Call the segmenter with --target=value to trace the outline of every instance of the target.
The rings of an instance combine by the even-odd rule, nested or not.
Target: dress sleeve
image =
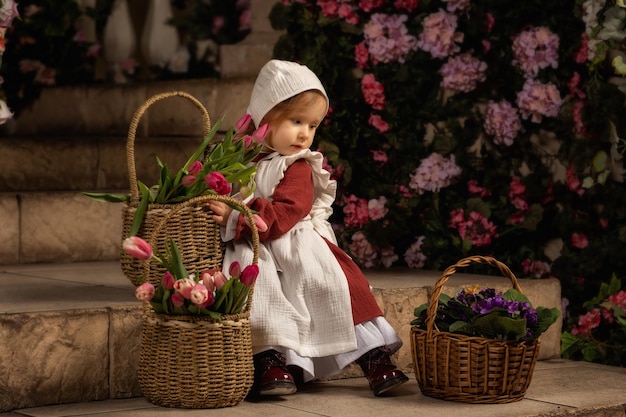
[[[311,168],[306,160],[301,159],[296,161],[285,170],[283,178],[276,187],[271,201],[263,198],[256,198],[249,204],[250,208],[258,213],[268,226],[268,231],[258,233],[261,241],[275,239],[283,235],[293,228],[297,223],[311,212],[314,198],[314,185]],[[251,234],[250,228],[245,224],[243,216],[239,216],[235,240]]]

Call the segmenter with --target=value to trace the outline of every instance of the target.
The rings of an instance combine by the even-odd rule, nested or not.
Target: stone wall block
[[[109,369],[110,399],[138,397],[142,395],[138,380],[137,373],[139,362],[141,331],[142,307],[140,303],[133,307],[113,307],[110,311],[109,344]]]
[[[76,193],[32,193],[21,195],[21,220],[22,220],[20,261],[24,263],[47,262],[69,262],[119,259],[119,250],[122,226],[120,204],[99,202]]]
[[[20,216],[18,202],[15,194],[9,193],[2,193],[0,196],[0,264],[15,264],[19,262],[19,246],[20,224]]]
[[[96,310],[78,310],[0,315],[0,376],[0,411],[52,404],[69,403],[107,399],[109,394],[108,377],[108,315],[104,309]]]

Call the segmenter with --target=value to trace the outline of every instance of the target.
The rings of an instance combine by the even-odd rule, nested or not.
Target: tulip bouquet
[[[223,117],[216,123],[201,144],[182,167],[175,174],[157,156],[157,163],[160,168],[159,182],[151,187],[139,181],[140,200],[128,236],[133,236],[137,234],[145,217],[149,204],[159,204],[180,203],[201,195],[229,195],[234,185],[239,188],[239,192],[244,198],[255,190],[254,175],[257,169],[251,163],[261,150],[263,142],[268,131],[268,125],[264,124],[250,134],[246,133],[250,127],[251,116],[247,113],[233,126],[229,128],[221,141],[214,140],[216,133],[223,120]],[[124,202],[130,200],[130,196],[126,194],[94,193],[82,193],[96,200],[108,202]]]
[[[197,274],[189,273],[184,267],[178,247],[174,241],[170,239],[166,257],[155,253],[150,244],[138,236],[132,236],[125,239],[123,243],[123,249],[132,256],[138,259],[146,261],[153,259],[165,267],[167,271],[163,276],[161,282],[157,286],[147,281],[136,288],[135,295],[138,300],[149,303],[156,313],[172,315],[206,315],[219,320],[222,314],[239,314],[246,304],[250,290],[255,282],[259,272],[258,265],[254,264],[249,265],[242,269],[239,263],[235,261],[229,267],[229,279],[219,270],[213,270],[201,271]]]
[[[441,293],[434,323],[438,330],[448,332],[501,340],[524,341],[531,341],[536,339],[556,321],[560,314],[558,308],[547,308],[541,307],[533,308],[527,297],[515,289],[510,289],[504,293],[495,291],[492,287],[480,290],[476,287],[462,289],[453,298]],[[428,304],[423,304],[415,309],[414,314],[416,318],[410,323],[426,330],[426,320]]]

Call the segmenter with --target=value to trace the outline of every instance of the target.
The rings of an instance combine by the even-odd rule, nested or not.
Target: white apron
[[[283,156],[275,152],[257,163],[256,188],[254,196],[270,200],[287,167],[300,158],[305,158],[312,167],[315,187],[315,197],[311,213],[288,232],[277,239],[260,243],[258,264],[260,272],[254,288],[251,314],[252,346],[281,346],[292,350],[302,357],[318,357],[334,355],[356,350],[357,344],[351,310],[350,298],[347,280],[339,264],[322,236],[336,244],[336,238],[328,219],[332,212],[331,206],[335,197],[336,183],[322,167],[323,154],[306,149],[293,156]],[[223,265],[226,274],[231,262],[239,261],[242,267],[252,262],[253,254],[251,243],[243,239],[237,242],[232,241],[227,244]],[[233,211],[223,235],[225,240],[232,239],[239,215],[239,211]]]

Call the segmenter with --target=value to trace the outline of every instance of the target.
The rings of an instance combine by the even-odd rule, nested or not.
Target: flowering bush
[[[510,289],[503,294],[490,288],[480,290],[476,287],[462,289],[452,298],[444,294],[440,294],[436,317],[434,324],[439,331],[449,332],[500,340],[529,341],[536,339],[556,321],[560,314],[558,308],[547,308],[541,307],[533,308],[527,297],[514,289]],[[410,323],[426,330],[427,311],[429,304],[423,304],[415,309],[414,314],[416,318]]]
[[[577,320],[571,318],[569,326],[570,330],[561,334],[561,350],[562,356],[568,359],[582,359],[592,362],[598,362],[618,366],[626,365],[626,290],[620,290],[621,284],[614,274],[609,284],[603,283],[597,296],[583,304],[588,312],[580,315]]]
[[[17,3],[13,0],[0,0],[0,66],[2,62],[2,57],[6,48],[6,39],[5,37],[7,29],[11,27],[13,20],[17,17],[19,17],[19,13],[17,9]],[[9,119],[13,117],[13,113],[8,106],[5,92],[0,88],[0,124],[6,123]],[[0,78],[0,85],[3,85],[4,80]]]
[[[207,136],[183,166],[174,174],[157,156],[157,161],[160,171],[158,183],[150,187],[139,181],[140,200],[128,236],[134,236],[142,224],[149,204],[164,204],[179,203],[203,195],[230,195],[234,183],[245,198],[255,189],[254,175],[257,169],[249,163],[259,154],[269,126],[265,123],[249,135],[245,133],[249,128],[252,118],[248,113],[233,126],[229,128],[222,140],[216,140],[215,135],[221,124],[223,117],[216,122]],[[130,200],[129,194],[89,193],[85,192],[84,195],[97,200],[109,202],[121,202]]]
[[[101,83],[106,80],[102,40],[105,27],[113,5],[114,0],[98,0],[95,7],[88,7],[76,0],[20,0],[18,6],[21,19],[16,20],[6,34],[7,54],[2,66],[2,74],[6,82],[6,101],[9,107],[17,116],[38,98],[43,88],[54,86],[93,84]],[[171,4],[175,18],[169,23],[178,29],[183,46],[167,68],[150,68],[145,71],[137,70],[140,60],[136,55],[123,62],[124,72],[130,81],[141,81],[214,77],[220,74],[217,52],[219,45],[239,42],[250,32],[250,0],[240,0],[232,2],[201,0],[172,0]],[[95,39],[89,39],[85,31],[84,19],[92,19],[95,25]],[[15,0],[4,0],[0,4],[15,5]],[[17,8],[3,6],[3,10],[14,10],[17,14]],[[143,7],[148,8],[148,2]]]
[[[580,313],[584,294],[596,290],[610,273],[626,270],[626,201],[623,162],[625,128],[623,80],[609,65],[611,47],[621,49],[626,11],[612,1],[504,2],[496,0],[323,0],[294,0],[275,5],[270,17],[274,28],[286,31],[275,46],[274,57],[302,62],[318,74],[331,94],[331,108],[315,144],[327,156],[327,167],[339,185],[333,220],[343,247],[364,267],[408,266],[414,268],[441,269],[468,255],[490,255],[508,264],[518,277],[558,277],[572,314]]]
[[[254,264],[248,265],[242,270],[238,262],[233,262],[229,269],[230,278],[226,278],[221,270],[199,271],[195,273],[189,273],[184,267],[178,247],[174,241],[170,239],[167,256],[155,254],[150,244],[138,236],[133,236],[124,240],[123,249],[129,254],[141,260],[155,260],[167,269],[159,285],[155,287],[151,282],[145,282],[136,288],[135,295],[138,300],[150,303],[155,312],[163,314],[186,314],[207,315],[217,319],[223,314],[237,314],[241,312],[246,304],[249,291],[255,282],[259,272],[258,266]]]

